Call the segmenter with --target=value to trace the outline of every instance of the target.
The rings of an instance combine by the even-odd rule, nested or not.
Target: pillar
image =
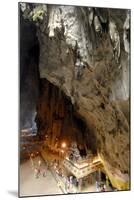
[[[101,172],[99,168],[98,173],[98,181],[101,181]]]
[[[109,183],[108,176],[106,176],[106,187],[109,188]]]

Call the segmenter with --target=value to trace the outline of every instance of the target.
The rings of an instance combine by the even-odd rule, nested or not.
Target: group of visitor
[[[42,164],[40,159],[38,162],[38,164],[34,169],[34,174],[35,178],[39,178],[42,174],[44,178],[46,175],[46,171],[43,167],[42,169]]]

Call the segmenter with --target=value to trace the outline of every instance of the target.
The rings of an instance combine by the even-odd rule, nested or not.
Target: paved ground
[[[40,176],[40,177],[36,179],[34,175],[34,171],[32,168],[32,164],[30,160],[28,160],[28,161],[22,164],[21,163],[20,170],[20,195],[22,196],[26,196],[43,195],[61,194],[62,194],[62,190],[58,187],[56,181],[52,175],[50,171],[47,171],[47,173],[46,177]],[[33,161],[34,161],[35,165],[37,165],[39,160],[40,158],[42,162],[42,168],[46,168],[44,161],[39,157],[35,157]]]
[[[46,177],[43,177],[42,173],[39,177],[40,178],[35,178],[35,176],[34,169],[37,165],[38,167],[38,161],[41,160],[41,169],[46,169],[46,165],[44,161],[41,157],[40,158],[39,156],[31,160],[34,161],[32,162],[29,160],[21,165],[20,168],[20,195],[23,196],[27,196],[44,195],[61,194],[66,193],[65,186],[65,181],[62,181],[61,178],[57,178],[60,177],[56,175],[55,171],[51,169],[51,171],[47,170],[47,174]],[[93,181],[95,182],[87,186],[83,186],[81,189],[81,193],[88,192],[96,192],[96,188],[95,181]],[[74,193],[76,193],[78,189],[74,188],[75,189],[71,188],[74,190],[69,192]],[[60,181],[62,183],[60,188],[57,183]],[[33,169],[32,164],[33,162],[34,164],[34,168]],[[110,190],[109,188],[108,190]]]

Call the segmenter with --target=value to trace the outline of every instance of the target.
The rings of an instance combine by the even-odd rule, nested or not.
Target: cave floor
[[[48,170],[45,161],[39,156],[31,160],[29,160],[24,163],[20,165],[20,196],[23,197],[28,196],[47,195],[63,194],[67,194],[66,189],[65,191],[65,186],[64,182],[60,177],[56,176],[56,174],[54,170]],[[93,183],[85,187],[82,187],[81,193],[90,192],[96,192],[96,187],[95,180]],[[40,178],[35,178],[35,174],[34,170],[38,165],[40,159],[41,161],[41,175],[38,177]],[[77,193],[77,190],[78,189],[74,188],[68,193]],[[43,170],[44,170],[47,169],[47,172],[45,177],[43,177]],[[58,187],[58,182],[63,183],[59,186]],[[33,167],[32,163],[34,163],[34,167]]]
[[[28,161],[20,165],[20,196],[28,196],[45,195],[50,195],[59,194],[63,194],[62,190],[57,186],[57,183],[55,179],[49,170],[47,170],[47,174],[46,177],[40,176],[38,177],[40,178],[35,178],[34,173],[34,169],[32,168],[32,164],[30,160],[28,160]],[[46,166],[44,162],[40,157],[37,157],[33,159],[35,166],[39,165],[38,164],[39,158],[42,162],[42,169],[45,168],[46,170]]]

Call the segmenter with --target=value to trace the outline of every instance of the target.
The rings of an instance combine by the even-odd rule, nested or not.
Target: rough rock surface
[[[48,137],[49,144],[51,149],[57,148],[61,148],[61,143],[65,141],[66,141],[68,147],[69,146],[70,146],[72,142],[76,142],[77,140],[78,147],[82,152],[85,148],[88,154],[89,150],[94,154],[96,154],[97,147],[96,146],[96,138],[92,130],[87,129],[86,125],[83,120],[76,112],[73,105],[71,103],[70,99],[66,97],[62,91],[57,87],[55,86],[45,79],[42,79],[40,85],[41,83],[41,90],[39,100],[37,106],[37,110],[36,121],[38,128],[38,133],[42,139],[43,138]]]
[[[24,20],[21,14],[20,16],[20,128],[23,129],[28,129],[35,126],[34,117],[35,119],[36,113],[36,107],[39,91],[39,75],[38,62],[39,46],[36,34],[36,28],[34,24],[28,20]]]
[[[129,176],[130,162],[129,153],[130,149],[129,122],[129,69],[130,65],[129,56],[130,29],[129,24],[129,10],[94,8],[66,6],[58,6],[48,5],[43,8],[42,16],[40,19],[37,14],[36,22],[40,47],[39,69],[40,73],[40,78],[46,79],[54,85],[56,85],[70,100],[75,110],[84,121],[86,125],[94,134],[97,144],[97,151],[105,167],[106,172],[110,178],[114,186],[120,189],[125,189],[129,188]],[[32,16],[36,14],[35,7],[39,11],[36,5],[30,10],[28,16]]]

